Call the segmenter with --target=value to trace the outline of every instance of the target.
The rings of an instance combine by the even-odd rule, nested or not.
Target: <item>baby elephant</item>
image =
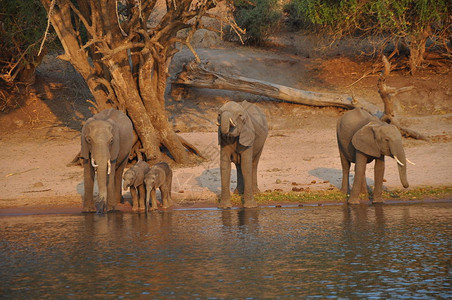
[[[149,171],[145,176],[144,180],[146,188],[146,199],[145,210],[147,214],[150,199],[151,197],[151,210],[156,210],[157,208],[156,191],[159,187],[161,193],[163,208],[169,208],[172,204],[171,196],[172,176],[172,171],[169,165],[164,162],[160,162],[151,167]]]
[[[124,173],[123,178],[124,182],[123,183],[123,189],[126,190],[130,187],[130,191],[132,198],[133,208],[131,209],[135,212],[140,211],[144,211],[145,207],[144,208],[145,202],[145,190],[144,179],[146,174],[150,170],[150,166],[144,161],[138,161],[137,163]]]

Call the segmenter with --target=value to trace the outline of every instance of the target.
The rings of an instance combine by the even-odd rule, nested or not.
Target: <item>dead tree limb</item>
[[[428,138],[422,134],[408,128],[401,126],[401,125],[395,115],[396,106],[394,97],[398,94],[404,92],[414,89],[414,86],[405,87],[399,88],[390,87],[385,84],[386,77],[389,76],[391,69],[391,65],[386,56],[382,57],[384,68],[381,73],[377,85],[379,94],[384,104],[384,113],[380,120],[394,125],[399,128],[399,129],[404,136],[413,138],[415,139],[428,140]]]
[[[337,107],[347,109],[351,109],[360,107],[368,111],[372,114],[381,117],[383,114],[378,107],[363,99],[357,99],[352,96],[341,94],[307,91],[250,78],[220,73],[214,71],[208,70],[207,64],[198,64],[193,61],[186,64],[183,69],[177,76],[173,83],[180,85],[186,85],[201,88],[218,89],[238,91],[264,96],[292,103],[321,107]]]

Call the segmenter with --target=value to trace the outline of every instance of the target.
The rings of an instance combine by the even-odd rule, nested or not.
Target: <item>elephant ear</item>
[[[93,119],[94,118],[89,118],[85,124],[82,129],[81,136],[81,148],[80,157],[84,159],[89,159],[90,148],[90,144],[87,142],[86,137],[89,133],[89,124]]]
[[[113,138],[113,144],[111,145],[110,152],[110,159],[113,160],[117,159],[119,155],[120,147],[120,142],[121,144],[120,137],[119,129],[118,127],[114,121],[110,119],[107,119],[107,121],[111,126],[111,131]]]
[[[248,113],[245,110],[245,113],[241,116],[243,119],[243,124],[240,133],[239,139],[239,143],[244,146],[248,147],[252,146],[255,139],[255,131],[254,126],[250,117]]]
[[[370,122],[355,133],[352,139],[352,143],[355,148],[360,151],[370,156],[375,157],[381,157],[381,151],[376,139],[374,128],[381,125],[375,122]]]
[[[145,175],[144,170],[140,169],[136,170],[135,170],[134,174],[135,180],[133,185],[136,187],[144,183],[144,179]]]

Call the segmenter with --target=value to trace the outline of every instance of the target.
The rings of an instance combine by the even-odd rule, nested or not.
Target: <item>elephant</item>
[[[87,120],[82,129],[81,136],[81,151],[80,156],[83,160],[84,172],[84,189],[83,212],[95,212],[102,213],[105,211],[114,211],[121,198],[121,186],[122,174],[127,162],[134,141],[132,121],[122,112],[115,109],[107,109],[96,114]],[[95,173],[97,173],[97,179],[99,194],[99,198],[94,206],[93,195]]]
[[[217,126],[218,126],[218,142],[220,146],[221,197],[219,205],[220,208],[232,208],[230,197],[230,184],[231,162],[236,165],[237,173],[237,185],[236,192],[243,195],[244,202],[243,207],[248,208],[258,207],[253,194],[259,192],[257,180],[257,169],[259,161],[268,133],[268,127],[266,117],[263,111],[257,105],[244,101],[240,103],[231,101],[224,104],[219,110]]]
[[[136,164],[126,171],[123,176],[123,189],[126,190],[130,187],[130,191],[132,198],[132,211],[136,212],[139,211],[144,211],[145,199],[145,187],[144,180],[145,176],[148,172],[150,170],[150,166],[145,161],[139,160]]]
[[[170,167],[167,163],[163,162],[159,162],[151,167],[149,171],[146,174],[144,180],[146,188],[146,195],[145,212],[148,213],[149,203],[151,199],[151,210],[157,210],[156,190],[160,188],[162,200],[162,208],[169,208],[172,204],[171,192],[172,182],[172,171]]]
[[[374,175],[374,180],[375,184],[372,203],[383,203],[382,197],[383,181],[385,165],[385,156],[393,157],[397,161],[400,180],[402,184],[405,188],[409,187],[407,176],[407,168],[406,163],[410,161],[406,158],[404,149],[402,143],[402,137],[397,127],[393,125],[388,124],[373,116],[361,108],[358,108],[347,112],[337,120],[337,139],[342,168],[342,182],[341,191],[349,195],[348,204],[359,204],[359,194],[362,192],[367,192],[367,185],[365,177],[366,164],[375,160]],[[350,193],[349,180],[350,163],[355,163],[355,176],[352,188]]]

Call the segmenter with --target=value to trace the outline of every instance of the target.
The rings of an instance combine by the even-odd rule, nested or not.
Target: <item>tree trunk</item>
[[[211,0],[200,3],[192,0],[182,0],[177,3],[167,2],[168,6],[165,13],[152,29],[146,20],[155,10],[155,1],[129,1],[118,10],[118,1],[95,1],[41,0],[48,13],[49,18],[63,46],[65,53],[60,58],[69,61],[85,80],[96,101],[95,107],[99,111],[112,107],[125,111],[132,121],[139,142],[134,147],[135,151],[145,154],[147,160],[162,160],[161,146],[166,147],[165,152],[178,163],[188,163],[190,151],[200,156],[195,148],[176,135],[166,113],[164,97],[168,78],[168,66],[176,51],[175,43],[188,43],[178,31],[189,28],[188,32],[195,32],[200,25],[198,18],[207,14],[208,9],[214,7],[217,3]]]

